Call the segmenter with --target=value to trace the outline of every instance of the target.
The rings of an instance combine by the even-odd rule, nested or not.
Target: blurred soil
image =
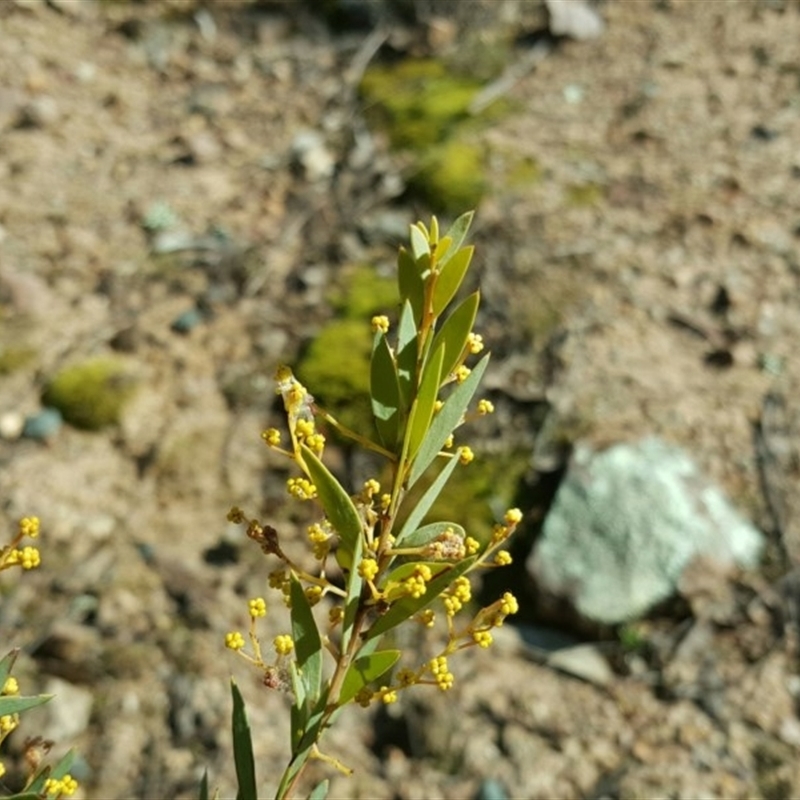
[[[264,593],[264,558],[224,516],[233,503],[278,525],[289,541],[303,529],[284,499],[285,467],[266,452],[258,433],[281,422],[270,381],[277,362],[293,363],[331,315],[328,292],[349,265],[367,263],[388,276],[406,224],[431,212],[404,193],[403,161],[365,124],[357,90],[362,62],[380,42],[367,28],[334,32],[299,3],[131,3],[5,0],[0,6],[0,511],[5,531],[23,514],[41,516],[43,567],[33,574],[3,574],[0,649],[23,646],[18,675],[27,687],[58,694],[50,706],[25,717],[27,729],[79,750],[83,797],[194,798],[204,768],[226,798],[234,788],[228,726],[231,673],[248,698],[260,779],[268,796],[286,754],[287,698],[265,687],[221,645],[225,631],[246,625],[246,598]],[[476,216],[477,271],[485,302],[480,327],[495,356],[488,383],[498,406],[499,435],[485,431],[484,454],[523,443],[535,457],[518,497],[530,520],[527,547],[569,443],[579,437],[600,445],[653,433],[684,447],[770,539],[763,570],[728,583],[700,567],[687,575],[683,600],[619,631],[596,631],[568,666],[509,628],[495,649],[453,661],[457,687],[448,696],[422,693],[381,711],[347,710],[327,749],[357,770],[353,778],[333,777],[331,797],[471,798],[485,779],[498,779],[512,798],[800,797],[797,636],[800,529],[800,4],[787,2],[660,2],[605,2],[606,31],[596,41],[559,41],[506,93],[513,109],[480,134],[488,149],[487,191]],[[44,384],[64,366],[112,354],[138,389],[116,425],[93,433],[65,425],[43,440],[15,437],[24,417],[38,414]],[[389,45],[436,53],[446,21],[431,19],[390,39]],[[519,585],[529,632],[542,625],[535,588]],[[263,625],[265,642],[287,626],[278,601]],[[547,622],[575,643],[587,635],[552,615]],[[523,40],[508,60],[526,58]]]

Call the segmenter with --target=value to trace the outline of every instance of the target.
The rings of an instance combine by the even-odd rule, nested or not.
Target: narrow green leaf
[[[346,594],[342,627],[342,639],[341,650],[344,651],[349,645],[360,605],[363,586],[363,580],[356,569],[351,569],[346,576]],[[363,552],[363,537],[357,537],[352,559],[355,566],[360,563]]]
[[[434,252],[434,259],[438,265],[442,261],[441,257],[447,253],[452,244],[452,240],[447,235],[437,242]]]
[[[316,703],[320,693],[322,674],[322,647],[321,638],[309,603],[302,586],[296,576],[292,571],[290,581],[292,634],[295,646],[296,662],[305,691],[307,702]]]
[[[372,411],[379,436],[384,446],[393,451],[397,444],[400,425],[400,389],[397,370],[388,342],[384,334],[378,333],[371,361],[370,391]]]
[[[327,798],[329,787],[329,779],[325,779],[317,784],[313,789],[309,795],[309,800],[324,800]]]
[[[432,216],[429,237],[429,241],[435,244],[439,241],[439,225],[438,220],[436,216]]]
[[[445,358],[442,370],[442,378],[446,379],[455,369],[466,346],[469,334],[472,330],[480,301],[480,293],[476,291],[463,300],[450,314],[436,335],[433,344],[434,351],[443,342],[445,347]]]
[[[312,746],[320,740],[322,721],[326,711],[328,702],[328,695],[326,691],[317,703],[306,716],[304,726],[298,739],[293,741],[292,751],[295,759],[307,757]],[[328,719],[328,723],[332,720]]]
[[[419,229],[421,224],[410,226],[410,239],[411,251],[416,261],[424,255],[430,255],[430,248],[428,238],[423,230]]]
[[[436,457],[449,436],[458,425],[478,387],[488,362],[488,352],[478,363],[463,383],[456,386],[432,421],[428,433],[410,470],[407,482],[407,489],[411,487]]]
[[[200,784],[199,789],[198,800],[210,800],[209,797],[208,771],[205,768]]]
[[[398,252],[398,283],[401,303],[410,302],[417,328],[421,322],[425,299],[425,293],[424,280],[417,262],[408,250],[401,246]]]
[[[440,494],[459,462],[457,458],[453,457],[447,463],[428,488],[409,514],[396,538],[396,546],[404,545],[407,535],[416,530]]]
[[[467,235],[474,216],[474,211],[470,211],[458,217],[445,235],[452,240],[452,243],[446,252],[438,259],[441,267],[460,249]]]
[[[459,250],[443,264],[439,265],[439,270],[434,289],[432,304],[433,314],[438,317],[444,310],[456,294],[465,276],[474,252],[474,247],[470,245]]]
[[[19,653],[19,648],[15,648],[3,657],[0,661],[0,688],[4,685],[13,667],[15,661]]]
[[[406,301],[403,306],[399,322],[397,334],[397,351],[396,355],[397,371],[403,413],[406,413],[411,403],[417,363],[418,332],[414,319],[414,312],[410,303]]]
[[[463,540],[467,536],[463,527],[457,523],[441,521],[426,525],[408,534],[403,541],[403,547],[421,547],[436,539],[450,529],[456,534],[461,536]]]
[[[343,705],[353,699],[361,689],[384,675],[399,659],[401,652],[397,650],[385,650],[357,657],[350,666],[343,680],[339,698],[339,704]]]
[[[232,730],[234,753],[234,759],[238,785],[237,800],[257,800],[256,777],[251,734],[244,701],[236,683],[232,679],[231,684],[233,702],[232,723]]]
[[[444,357],[444,348],[440,347],[427,362],[424,367],[419,389],[413,405],[408,424],[407,434],[408,440],[407,457],[410,463],[413,460],[426,437],[433,417],[434,408],[441,382],[442,365]]]
[[[0,716],[23,712],[27,710],[44,704],[52,699],[53,695],[39,695],[37,696],[4,696],[0,697]]]
[[[362,535],[362,521],[350,497],[341,485],[314,453],[304,445],[301,445],[301,451],[311,479],[315,486],[321,503],[329,521],[338,534],[340,541],[336,559],[342,567],[349,570],[352,568],[353,553],[356,542]]]
[[[293,698],[293,702],[290,711],[291,735],[290,739],[293,751],[296,751],[305,734],[306,730],[308,714],[308,707],[306,703],[306,699],[305,686],[300,673],[294,661],[290,662],[290,673],[292,682]]]
[[[472,556],[446,569],[428,584],[426,593],[418,598],[407,596],[395,602],[391,607],[388,612],[379,618],[366,633],[365,638],[368,641],[391,630],[435,601],[451,582],[469,570],[476,561],[477,556]]]

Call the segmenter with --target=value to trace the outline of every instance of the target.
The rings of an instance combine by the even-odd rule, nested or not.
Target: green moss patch
[[[66,421],[76,427],[87,430],[97,430],[118,423],[124,406],[134,392],[134,383],[118,359],[99,357],[63,369],[45,387],[42,397],[43,404],[58,409]]]
[[[350,319],[358,319],[365,325],[373,315],[386,312],[398,305],[398,290],[395,278],[382,277],[369,264],[355,264],[343,268],[338,274],[335,285],[329,293],[328,298],[339,316]]]
[[[442,62],[431,59],[410,59],[391,65],[374,65],[367,70],[362,81],[361,90],[366,115],[371,123],[386,130],[394,147],[421,151],[448,138],[457,123],[468,118],[468,108],[480,87],[479,82],[450,74]]]
[[[409,185],[435,209],[455,214],[464,209],[476,207],[487,188],[487,182],[484,176],[484,149],[480,144],[463,141],[453,140],[434,149],[422,160],[419,170],[409,180]]]

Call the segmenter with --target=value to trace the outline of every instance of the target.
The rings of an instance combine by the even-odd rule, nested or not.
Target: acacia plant
[[[278,530],[233,507],[228,520],[247,525],[247,535],[278,563],[269,576],[269,586],[281,593],[290,611],[290,632],[276,636],[268,653],[260,646],[256,621],[267,612],[264,597],[249,600],[249,647],[242,632],[227,633],[225,644],[262,672],[265,686],[285,690],[291,695],[291,757],[277,787],[276,798],[295,796],[304,770],[311,759],[321,759],[347,774],[350,768],[320,750],[321,739],[346,704],[392,703],[409,687],[428,685],[447,692],[455,682],[449,658],[461,649],[492,644],[492,630],[517,610],[517,600],[508,592],[490,606],[472,612],[470,573],[511,562],[504,544],[521,519],[519,509],[508,510],[488,541],[480,542],[454,521],[429,521],[429,512],[455,470],[473,461],[472,449],[456,440],[463,422],[493,411],[491,401],[474,399],[489,358],[487,353],[471,366],[467,364],[484,349],[481,336],[472,331],[481,297],[477,291],[457,300],[474,251],[463,243],[473,217],[463,214],[442,237],[436,218],[410,227],[410,247],[401,247],[398,255],[399,319],[393,332],[385,315],[372,318],[371,396],[375,441],[345,428],[323,409],[286,366],[278,368],[276,380],[286,411],[289,441],[274,427],[261,435],[270,447],[292,461],[297,473],[288,480],[288,493],[297,500],[318,503],[322,514],[306,531],[316,567],[310,571],[286,556]],[[384,470],[353,492],[347,490],[324,464],[325,436],[319,425],[329,426],[385,460]],[[242,697],[233,683],[233,736],[240,799],[256,798],[256,781],[250,737]],[[392,646],[394,630],[405,623],[439,630],[436,656],[421,663]],[[311,791],[314,798],[325,797],[327,780]]]
[[[4,781],[7,766],[0,760],[0,795],[11,800],[58,800],[72,796],[78,788],[78,783],[69,772],[75,756],[71,750],[54,765],[43,764],[43,758],[53,744],[39,736],[26,738],[23,757],[27,768],[27,777],[21,792],[7,793]],[[19,653],[19,649],[13,649],[0,660],[0,745],[20,724],[20,715],[52,699],[51,695],[21,696],[18,680],[10,674]],[[38,568],[41,562],[40,550],[34,545],[23,545],[23,540],[39,538],[40,520],[33,516],[20,519],[15,533],[7,544],[0,547],[0,572],[17,567],[26,572]],[[0,648],[5,647],[5,642],[0,642]],[[6,631],[0,631],[0,636],[4,636]]]

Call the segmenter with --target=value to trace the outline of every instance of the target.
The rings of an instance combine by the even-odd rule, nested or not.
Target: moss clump
[[[68,423],[85,430],[97,430],[119,422],[122,409],[134,390],[133,382],[120,361],[111,358],[99,357],[66,368],[57,374],[45,388],[42,397],[44,405],[57,408]]]
[[[350,319],[338,319],[331,322],[318,334],[297,366],[298,377],[309,389],[317,400],[344,425],[365,435],[372,435],[371,429],[365,429],[365,421],[373,419],[369,397],[372,337],[369,325],[362,320]]]
[[[455,213],[464,208],[475,208],[488,187],[484,175],[484,149],[480,144],[454,140],[434,149],[423,161],[418,172],[410,180],[410,185],[436,210]]]
[[[361,92],[367,116],[373,123],[387,130],[393,147],[422,150],[447,139],[456,124],[468,117],[468,108],[481,85],[476,81],[449,74],[441,62],[431,59],[409,59],[393,65],[375,65],[367,70],[361,83]]]
[[[329,294],[329,299],[333,307],[341,317],[352,319],[367,320],[376,313],[385,313],[387,309],[396,306],[398,301],[396,279],[379,276],[371,265],[358,264],[343,268],[337,280],[336,285]]]

